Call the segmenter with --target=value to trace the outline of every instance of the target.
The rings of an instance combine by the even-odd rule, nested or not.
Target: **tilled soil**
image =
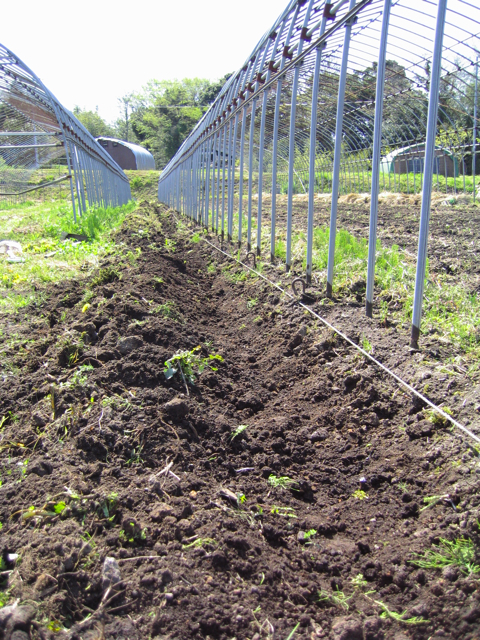
[[[142,204],[143,210],[158,213],[162,229],[125,229],[118,238],[131,248],[131,261],[122,265],[106,262],[93,278],[50,286],[46,301],[3,322],[4,349],[0,412],[5,418],[0,431],[2,599],[21,605],[10,611],[10,628],[29,629],[32,638],[109,639],[313,639],[358,640],[452,638],[480,638],[480,592],[477,578],[461,568],[423,569],[411,563],[440,540],[472,539],[480,563],[478,459],[465,438],[440,420],[431,421],[422,404],[290,298],[260,279],[242,276],[242,270],[204,241],[193,242],[191,233],[165,206]],[[364,335],[374,344],[374,354],[413,383],[429,384],[429,396],[439,404],[445,400],[464,423],[475,420],[478,392],[460,370],[446,375],[442,363],[448,347],[425,338],[422,353],[409,353],[407,332],[365,318],[354,293],[323,312],[357,341]],[[178,351],[199,347],[202,356],[222,355],[217,371],[206,369],[188,389],[178,374],[166,380],[163,363]],[[439,496],[427,509],[424,497]]]

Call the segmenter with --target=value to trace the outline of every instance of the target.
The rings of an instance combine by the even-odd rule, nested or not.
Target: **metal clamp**
[[[305,280],[299,277],[299,278],[294,279],[291,284],[291,287],[293,292],[295,296],[299,297],[299,294],[296,286],[299,282],[302,286],[302,295],[305,295],[306,291],[306,284]]]
[[[244,260],[245,263],[248,263],[248,260],[251,255],[253,258],[253,265],[255,269],[256,267],[256,256],[254,252],[252,251],[251,251],[247,253]]]

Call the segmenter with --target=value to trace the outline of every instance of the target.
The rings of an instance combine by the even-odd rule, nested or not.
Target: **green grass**
[[[81,268],[85,274],[96,268],[106,255],[119,252],[119,248],[113,240],[111,232],[123,222],[136,206],[133,202],[121,207],[90,210],[74,224],[71,206],[61,201],[42,203],[29,201],[20,205],[3,205],[0,211],[0,237],[18,241],[22,246],[24,263],[10,263],[5,260],[0,260],[0,288],[5,290],[0,298],[0,311],[11,312],[37,299],[38,295],[31,291],[34,285],[62,280],[66,278],[77,277]],[[74,240],[60,241],[61,232],[86,234],[91,240],[76,245]]]
[[[432,545],[433,549],[428,550],[423,554],[416,554],[416,559],[409,561],[413,564],[421,568],[432,569],[442,569],[449,566],[459,567],[464,574],[469,575],[480,573],[480,565],[475,564],[476,554],[473,542],[469,539],[462,537],[452,541],[440,538],[438,545]]]

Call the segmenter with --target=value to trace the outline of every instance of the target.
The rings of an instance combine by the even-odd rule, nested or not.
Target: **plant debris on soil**
[[[2,319],[3,353],[0,404],[0,535],[2,559],[0,571],[0,637],[78,639],[312,639],[357,640],[453,638],[464,640],[479,638],[480,620],[479,452],[468,439],[405,390],[293,300],[232,262],[198,237],[164,205],[143,203],[136,213],[160,221],[140,231],[126,225],[117,237],[132,250],[132,261],[119,265],[108,256],[94,277],[51,284],[38,302]],[[312,307],[361,343],[363,336],[373,344],[375,356],[422,390],[435,402],[446,404],[465,425],[475,419],[480,391],[461,368],[444,370],[443,362],[448,347],[429,336],[422,340],[422,354],[408,351],[408,331],[366,319],[354,293],[333,306],[323,307],[314,298]],[[176,371],[179,352],[191,354],[193,380]],[[197,361],[214,363],[198,374]]]

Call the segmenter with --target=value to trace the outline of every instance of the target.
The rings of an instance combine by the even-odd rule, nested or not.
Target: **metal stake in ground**
[[[438,108],[443,39],[446,14],[447,0],[439,0],[435,36],[432,65],[425,152],[425,160],[418,250],[414,299],[411,333],[411,347],[418,350],[418,339],[419,339],[426,266],[428,236],[431,200],[432,183]]]

